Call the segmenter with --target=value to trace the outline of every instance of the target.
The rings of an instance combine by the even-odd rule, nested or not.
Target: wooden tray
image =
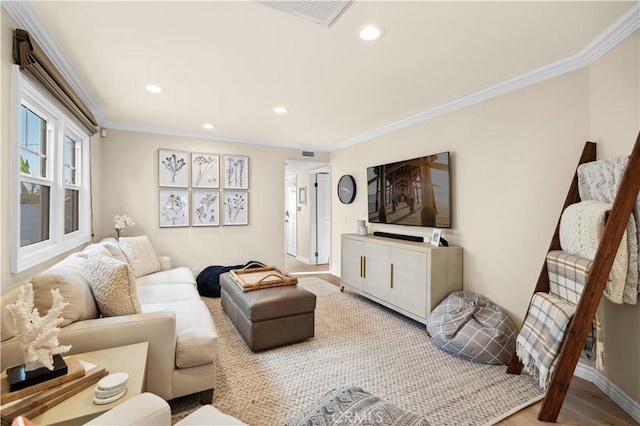
[[[230,275],[233,280],[244,292],[280,286],[292,285],[296,285],[298,281],[296,277],[283,273],[273,266],[266,266],[258,262],[254,262],[240,269],[230,271]],[[251,268],[252,265],[260,265],[257,267]]]

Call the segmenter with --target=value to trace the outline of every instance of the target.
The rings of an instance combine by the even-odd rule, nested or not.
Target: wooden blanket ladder
[[[541,408],[538,414],[538,420],[549,422],[556,422],[592,322],[605,287],[619,246],[640,190],[640,132],[634,146],[604,229],[601,241],[594,257],[590,273],[575,312],[573,319],[570,323],[557,359],[556,367],[551,379]],[[578,190],[577,168],[562,210],[563,211],[570,205],[581,201]],[[549,293],[550,289],[546,260],[539,275],[534,292],[542,292]],[[578,165],[596,160],[596,145],[592,142],[586,142]],[[520,374],[523,366],[518,357],[514,351],[506,373]],[[560,221],[559,219],[548,251],[560,250]]]

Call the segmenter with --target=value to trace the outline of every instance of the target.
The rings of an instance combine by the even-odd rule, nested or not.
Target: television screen
[[[368,222],[443,228],[451,228],[451,202],[449,152],[444,152],[438,154],[392,163],[367,168],[368,192]]]

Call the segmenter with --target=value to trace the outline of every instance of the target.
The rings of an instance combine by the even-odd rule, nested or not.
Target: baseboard
[[[593,367],[578,363],[574,372],[574,375],[592,383],[597,387],[615,403],[638,423],[640,423],[640,403],[632,399],[617,386],[607,379],[603,374]]]

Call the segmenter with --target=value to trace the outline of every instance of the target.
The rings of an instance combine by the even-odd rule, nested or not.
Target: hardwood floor
[[[635,421],[593,384],[578,377],[574,377],[566,397],[557,422],[558,425],[639,425]],[[328,274],[328,265],[307,265],[287,255],[285,263],[287,272],[300,273],[306,273],[305,276],[316,276],[338,286],[340,285],[340,279],[334,275]],[[542,401],[521,410],[502,421],[497,425],[507,426],[542,425],[547,423],[538,421],[537,417]]]

